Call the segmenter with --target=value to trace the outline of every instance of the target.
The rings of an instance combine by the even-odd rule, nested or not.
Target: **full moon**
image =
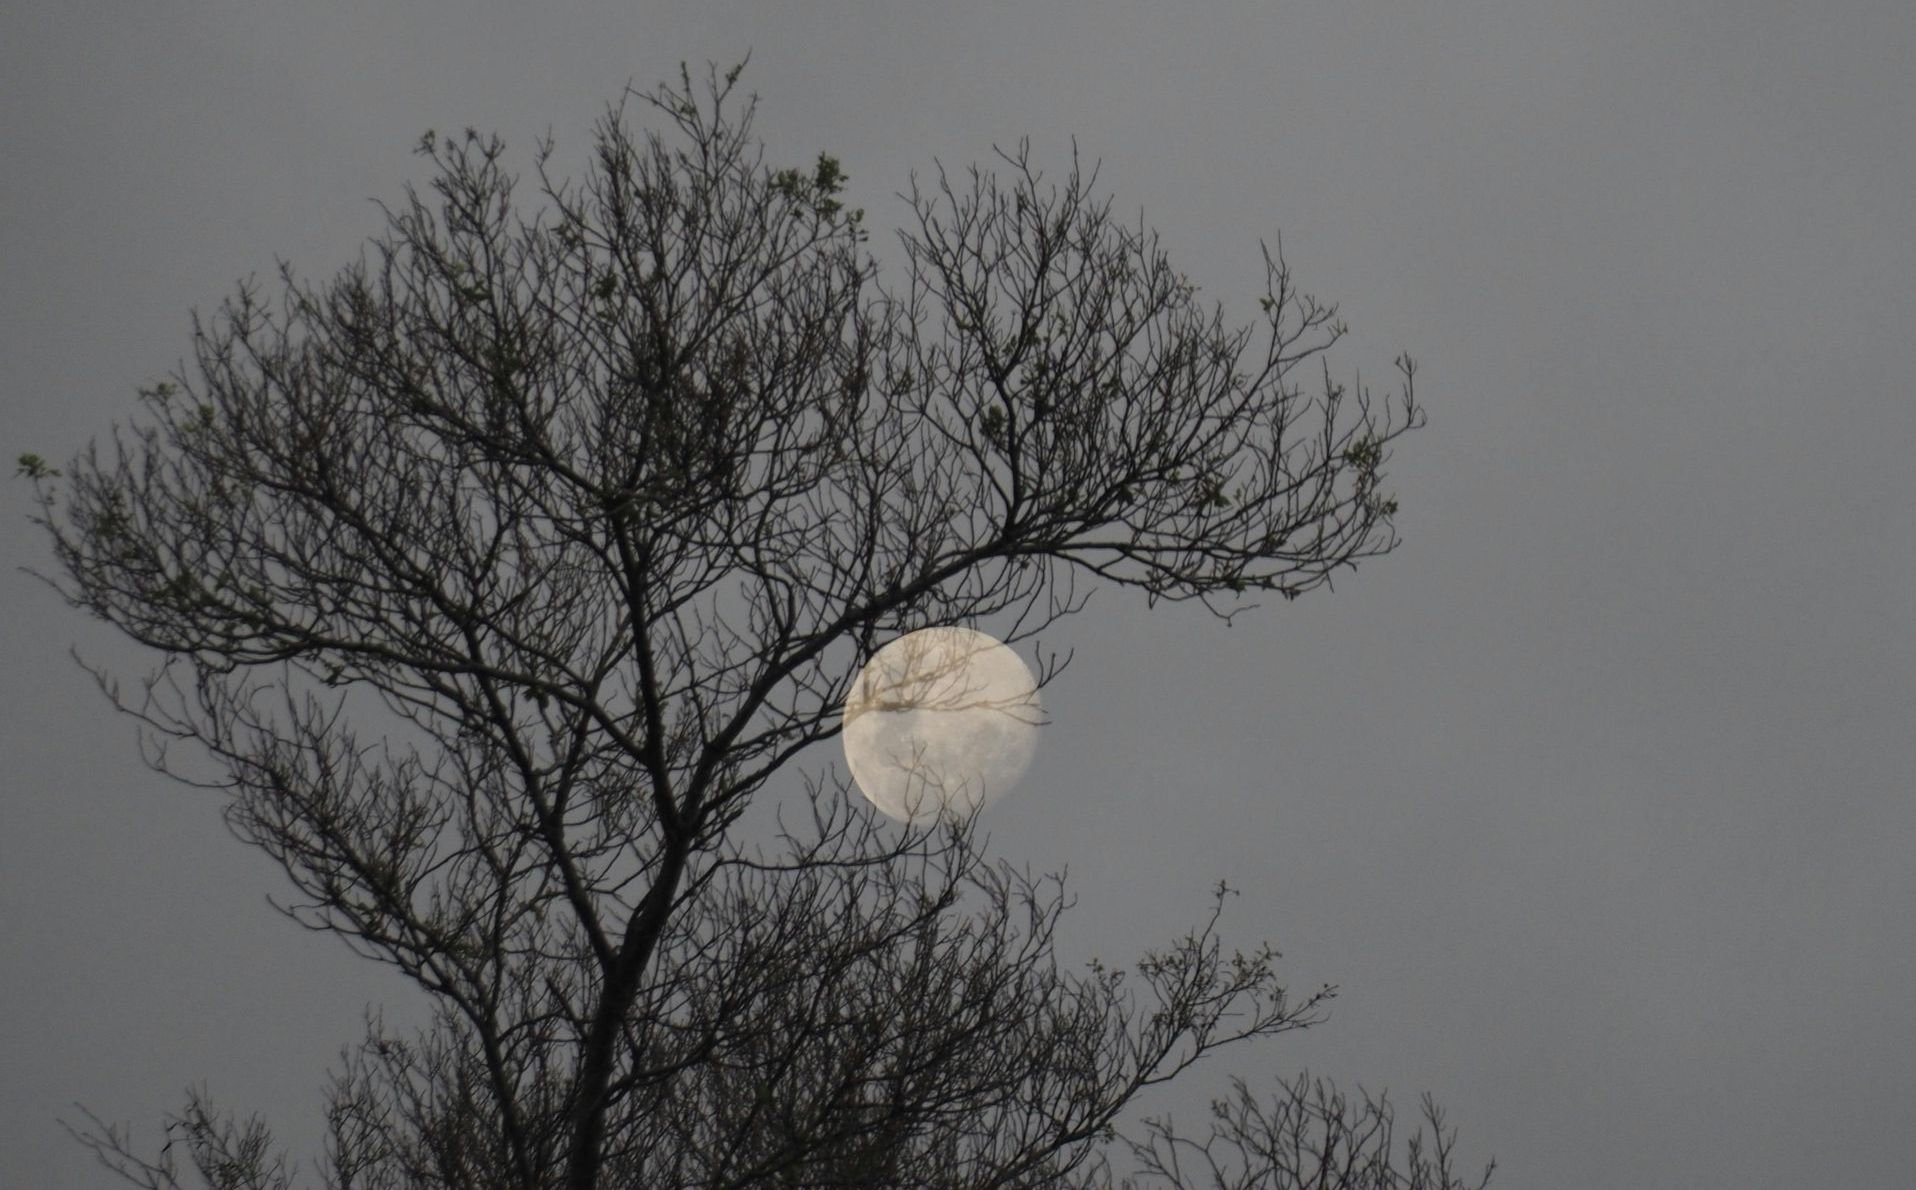
[[[958,627],[937,627],[909,633],[882,647],[861,670],[845,702],[841,736],[848,766],[861,792],[883,813],[898,821],[922,825],[940,816],[959,818],[1002,797],[1023,776],[1035,750],[1042,711],[1036,680],[1017,652],[985,633]]]

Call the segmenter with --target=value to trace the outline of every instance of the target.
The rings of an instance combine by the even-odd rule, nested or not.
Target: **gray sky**
[[[1182,269],[1244,321],[1255,313],[1258,238],[1278,235],[1304,287],[1340,303],[1353,331],[1335,364],[1388,388],[1397,350],[1415,355],[1431,424],[1402,442],[1392,473],[1406,546],[1319,593],[1222,623],[1110,588],[1054,635],[1078,660],[1044,695],[1052,721],[1026,784],[989,817],[1004,854],[1075,878],[1066,950],[1118,960],[1195,922],[1220,876],[1243,889],[1225,924],[1236,940],[1273,939],[1296,986],[1343,986],[1329,1024],[1204,1066],[1146,1106],[1193,1118],[1233,1072],[1261,1081],[1301,1068],[1447,1106],[1471,1161],[1496,1153],[1505,1187],[1905,1186],[1916,1089],[1915,657],[1909,612],[1916,575],[1916,297],[1915,10],[1902,0],[1619,0],[753,4],[658,4],[19,4],[0,14],[0,336],[7,459],[27,449],[57,460],[135,410],[134,392],[187,353],[188,320],[281,256],[324,278],[381,227],[374,205],[424,175],[410,148],[425,128],[499,130],[528,174],[534,137],[549,127],[574,151],[617,89],[746,52],[772,159],[838,154],[882,234],[910,170],[964,165],[1029,134],[1038,159],[1063,167],[1073,134],[1123,212],[1142,208]],[[66,648],[136,676],[147,661],[8,566],[0,756],[0,1184],[58,1189],[109,1184],[54,1122],[78,1100],[150,1142],[189,1081],[269,1118],[298,1151],[315,1143],[323,1075],[373,999],[414,1016],[406,984],[272,913],[278,870],[223,832],[214,797],[161,783]],[[14,480],[2,531],[9,563],[51,564]]]

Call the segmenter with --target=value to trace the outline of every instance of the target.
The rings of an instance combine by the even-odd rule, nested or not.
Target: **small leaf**
[[[47,465],[44,459],[36,454],[29,452],[18,455],[16,475],[35,480],[61,476],[62,472]]]

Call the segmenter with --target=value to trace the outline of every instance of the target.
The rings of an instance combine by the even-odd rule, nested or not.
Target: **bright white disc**
[[[942,814],[957,818],[1004,795],[1024,773],[1034,753],[1043,712],[1034,676],[1017,653],[989,635],[966,628],[942,627],[912,632],[887,644],[863,667],[844,705],[842,739],[847,762],[860,791],[882,812],[898,821],[924,823]]]

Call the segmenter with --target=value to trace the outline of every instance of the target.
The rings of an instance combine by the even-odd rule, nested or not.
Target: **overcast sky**
[[[99,4],[80,1],[0,9],[0,447],[66,459],[187,353],[189,320],[282,256],[316,279],[350,259],[423,164],[409,152],[425,128],[498,130],[522,171],[546,128],[576,150],[617,90],[746,53],[771,159],[840,156],[879,250],[909,171],[966,164],[1029,135],[1038,160],[1064,167],[1073,135],[1123,212],[1142,209],[1181,269],[1243,322],[1255,316],[1259,240],[1278,236],[1302,285],[1340,303],[1353,331],[1333,363],[1387,388],[1397,351],[1415,355],[1430,425],[1402,441],[1392,471],[1405,546],[1324,590],[1222,623],[1112,588],[1052,635],[1078,659],[1044,695],[1053,720],[1026,783],[988,818],[1001,853],[1043,869],[1068,866],[1082,902],[1063,930],[1068,953],[1121,959],[1194,923],[1219,877],[1243,889],[1224,925],[1237,941],[1274,940],[1297,987],[1342,986],[1330,1023],[1206,1065],[1145,1105],[1193,1119],[1233,1072],[1261,1082],[1302,1069],[1446,1105],[1471,1162],[1496,1154],[1504,1187],[1904,1187],[1916,1100],[1916,730],[1916,466],[1916,81],[1916,10],[1904,0],[1448,0],[1006,3]],[[134,678],[149,661],[7,566],[0,819],[0,1185],[58,1190],[111,1184],[54,1122],[79,1100],[151,1147],[189,1081],[270,1119],[301,1155],[317,1142],[323,1076],[373,1000],[416,1019],[409,986],[268,908],[284,877],[222,829],[216,799],[156,779],[67,647]],[[7,562],[49,566],[21,479],[4,500]]]

